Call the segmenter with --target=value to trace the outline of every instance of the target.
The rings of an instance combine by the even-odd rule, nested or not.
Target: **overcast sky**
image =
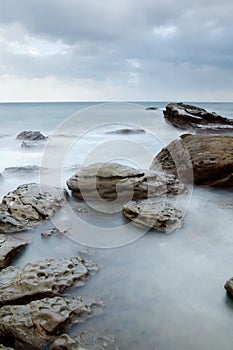
[[[208,101],[233,101],[233,0],[204,0],[200,1],[176,0],[0,0],[0,101],[97,100]]]

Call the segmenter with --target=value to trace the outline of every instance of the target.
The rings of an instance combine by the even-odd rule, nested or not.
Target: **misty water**
[[[52,227],[63,214],[58,211],[54,222],[49,222],[33,231],[16,235],[32,237],[32,242],[12,264],[19,266],[49,257],[75,256],[80,252],[88,254],[99,266],[99,272],[88,281],[84,287],[70,290],[72,294],[100,296],[106,305],[102,314],[78,326],[73,327],[68,333],[72,335],[88,329],[93,329],[101,333],[114,336],[119,349],[150,350],[176,350],[180,349],[199,350],[227,350],[232,348],[233,338],[233,301],[226,295],[223,285],[233,274],[232,258],[233,246],[232,213],[233,207],[233,196],[231,191],[216,190],[205,187],[191,187],[182,202],[186,211],[183,226],[172,233],[166,234],[152,231],[140,233],[125,219],[120,211],[109,214],[71,198],[70,203],[81,224],[76,226],[77,234],[71,238],[66,236],[42,238],[41,233],[47,228]],[[0,195],[2,196],[22,183],[37,182],[61,186],[67,189],[65,182],[77,169],[80,164],[87,165],[96,162],[109,162],[116,161],[142,169],[149,168],[154,156],[166,145],[183,134],[164,122],[162,115],[162,109],[166,103],[111,104],[71,103],[55,104],[0,104],[1,130],[0,146],[1,160],[1,171],[10,166],[35,165],[42,166],[47,169],[40,174],[8,174],[0,184]],[[29,129],[38,130],[50,136],[48,144],[41,147],[24,149],[15,137],[20,131]],[[228,117],[233,118],[233,104],[202,104],[197,104]],[[113,238],[108,243],[109,248],[103,248],[103,242],[96,237],[91,242],[88,237],[93,228]],[[113,134],[108,132],[124,128],[132,128],[145,129],[146,133],[130,134]],[[118,237],[125,226],[126,245]],[[145,111],[147,105],[158,106],[158,111]]]

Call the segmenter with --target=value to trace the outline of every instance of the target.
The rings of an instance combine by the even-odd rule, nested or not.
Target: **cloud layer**
[[[108,0],[46,0],[20,0],[0,0],[0,88],[2,92],[0,100],[100,100],[209,100],[232,100],[233,92],[233,27],[232,20],[233,6],[232,1],[224,0],[220,2],[206,0],[193,2],[181,0],[174,1],[168,0]]]

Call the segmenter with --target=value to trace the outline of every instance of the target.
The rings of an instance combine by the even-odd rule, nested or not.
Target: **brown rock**
[[[19,134],[18,134],[16,138],[20,140],[24,140],[37,141],[42,141],[47,140],[48,137],[44,135],[39,131],[34,131],[28,130],[30,131],[23,131]]]
[[[160,169],[176,176],[183,182],[189,182],[194,181],[195,184],[201,184],[215,187],[228,188],[233,188],[233,136],[213,135],[196,135],[186,134],[181,136],[181,140],[175,140],[162,150],[154,159],[150,168],[153,170]]]
[[[197,132],[224,132],[228,131],[233,132],[233,120],[220,116],[213,112],[209,112],[202,108],[196,106],[180,103],[169,103],[163,113],[166,121],[178,128],[186,130],[193,130]]]
[[[29,242],[22,239],[15,238],[15,237],[3,234],[0,234],[0,270],[4,268],[8,265],[11,260],[17,256],[19,252],[27,246]]]
[[[39,184],[31,183],[19,186],[16,190],[5,195],[0,206],[0,232],[6,233],[22,231],[23,230],[30,229],[50,218],[57,210],[60,207],[66,202],[66,193],[58,188],[45,186],[42,189]]]

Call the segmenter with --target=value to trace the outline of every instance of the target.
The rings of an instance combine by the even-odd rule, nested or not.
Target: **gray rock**
[[[0,204],[0,232],[6,233],[22,231],[28,229],[30,229],[50,218],[57,210],[60,207],[66,202],[66,195],[64,191],[58,188],[46,186],[41,187],[39,184],[31,183],[22,185],[12,192],[10,192],[3,197],[2,204]]]
[[[72,194],[80,199],[98,200],[99,196],[108,201],[112,201],[118,198],[120,196],[124,201],[124,198],[135,199],[142,199],[154,196],[160,196],[165,194],[172,195],[183,192],[185,188],[174,175],[168,175],[158,171],[144,171],[116,163],[102,164],[104,163],[97,163],[81,169],[67,181],[68,188],[72,191]]]
[[[228,280],[226,282],[224,286],[224,287],[229,294],[230,295],[233,297],[233,277]]]
[[[146,107],[145,109],[148,111],[153,111],[158,110],[158,107],[150,106],[152,107]]]
[[[145,133],[145,130],[143,129],[137,129],[125,128],[127,129],[122,129],[114,130],[106,132],[106,134],[121,134],[125,135],[126,133],[126,135],[131,134],[140,134]]]
[[[3,344],[0,344],[0,350],[15,350],[13,348],[4,346]]]
[[[22,268],[11,266],[6,268],[0,272],[0,305],[21,303],[26,302],[47,296],[55,296],[72,286],[81,286],[85,284],[86,280],[89,276],[97,271],[97,266],[93,262],[77,257],[67,259],[69,258],[45,259],[47,260],[27,264]]]
[[[49,350],[85,350],[83,349],[90,350],[98,349],[101,350],[119,350],[119,349],[115,343],[115,339],[111,336],[108,336],[89,330],[88,331],[84,331],[79,334],[79,335],[72,338],[67,335],[68,334],[64,334],[57,338]]]
[[[20,140],[24,140],[37,141],[42,141],[47,140],[48,137],[44,135],[39,131],[34,131],[28,130],[30,131],[23,131],[19,134],[18,134],[16,138]]]
[[[31,141],[22,141],[21,146],[23,148],[27,149],[34,148],[45,147],[46,143],[45,142]]]
[[[89,318],[94,316],[100,312],[103,306],[102,302],[92,299],[94,298],[80,297],[67,298],[59,297],[52,298],[44,298],[40,300],[33,301],[25,305],[9,305],[3,306],[0,310],[0,337],[12,337],[16,347],[20,347],[25,350],[40,349],[55,339],[57,335],[61,334],[66,329],[72,325],[83,322]]]
[[[233,137],[224,135],[196,135],[186,134],[181,136],[181,140],[175,140],[162,150],[154,159],[150,168],[153,170],[159,169],[177,176],[186,182],[194,181],[195,184],[206,185],[223,188],[233,188]]]
[[[3,234],[0,234],[0,270],[6,267],[12,259],[16,257],[22,249],[23,249],[27,246],[29,242],[22,239],[16,238],[12,236]]]
[[[221,116],[213,112],[209,112],[202,108],[196,106],[180,103],[169,103],[163,113],[166,121],[178,128],[188,130],[193,130],[197,132],[220,132],[229,131],[233,132],[233,119],[229,119]]]
[[[171,232],[178,228],[182,225],[183,219],[183,215],[181,211],[173,207],[171,203],[164,201],[164,199],[154,198],[145,200],[131,201],[123,206],[123,212],[126,217],[131,220],[134,225],[141,227],[145,227],[152,228],[158,231],[163,232]]]
[[[5,168],[3,172],[3,173],[5,176],[14,175],[26,175],[37,174],[42,171],[44,172],[48,170],[49,169],[45,168],[35,165],[25,165],[27,166],[9,167]]]

